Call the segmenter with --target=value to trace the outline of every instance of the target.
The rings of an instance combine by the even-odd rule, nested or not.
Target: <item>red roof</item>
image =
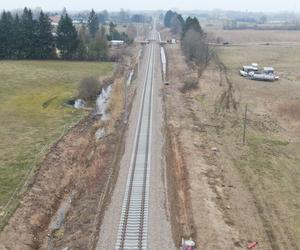
[[[58,23],[60,20],[61,16],[59,15],[55,15],[57,16],[50,16],[50,19],[52,23]]]

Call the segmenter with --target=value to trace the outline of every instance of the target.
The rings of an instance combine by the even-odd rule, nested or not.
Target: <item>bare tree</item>
[[[137,31],[136,27],[132,24],[130,24],[127,29],[127,33],[130,40],[131,39],[133,42],[134,40],[135,39],[137,35]]]
[[[199,80],[198,78],[190,77],[186,79],[185,78],[183,86],[180,89],[180,90],[182,93],[186,93],[188,91],[193,89],[197,89],[199,84]]]
[[[86,101],[90,101],[94,99],[96,97],[100,90],[100,83],[97,79],[93,77],[88,77],[90,78],[85,78],[82,80],[81,81],[78,87],[78,94],[79,98],[84,100]]]
[[[194,62],[197,67],[198,75],[199,79],[207,66],[213,55],[213,48],[211,48],[206,40],[206,36],[192,29],[191,29],[186,32],[186,33],[183,39],[183,47],[186,58],[190,61]]]

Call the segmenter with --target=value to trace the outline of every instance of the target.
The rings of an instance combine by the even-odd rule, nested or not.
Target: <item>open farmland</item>
[[[185,79],[184,74],[189,75],[196,74],[185,63],[178,45],[171,45],[167,47],[169,63],[169,85],[166,92],[166,105],[168,122],[174,150],[173,154],[177,157],[181,151],[181,157],[171,164],[186,171],[187,176],[183,174],[182,180],[187,182],[189,194],[178,212],[179,217],[188,208],[193,216],[192,220],[192,234],[199,246],[204,249],[245,249],[248,242],[259,241],[258,248],[266,250],[299,249],[300,219],[299,221],[300,205],[299,189],[300,163],[299,153],[300,147],[300,58],[300,46],[292,43],[294,31],[279,40],[280,44],[273,43],[282,32],[281,31],[265,40],[257,36],[250,41],[243,37],[247,31],[232,31],[243,40],[238,46],[225,46],[217,48],[220,60],[213,60],[200,79],[199,88],[182,95],[179,91]],[[239,69],[243,66],[255,62],[262,66],[273,66],[281,79],[274,82],[265,82],[248,80],[239,75]],[[242,144],[245,104],[248,104],[248,111],[246,135],[246,145]],[[269,46],[262,44],[271,41]],[[215,32],[216,37],[221,33]],[[232,43],[240,43],[236,40]],[[177,229],[181,227],[175,224]]]
[[[299,237],[300,231],[300,199],[299,194],[300,184],[299,180],[300,172],[300,160],[299,156],[300,144],[300,77],[299,73],[300,61],[299,56],[300,46],[243,46],[226,48],[221,52],[221,59],[227,68],[227,74],[234,87],[236,96],[240,104],[240,113],[247,102],[250,111],[247,134],[247,146],[240,150],[234,149],[228,145],[235,144],[230,135],[226,137],[230,154],[233,158],[235,166],[241,174],[242,180],[252,193],[257,211],[262,221],[273,249],[298,249],[300,245]],[[262,65],[270,65],[274,67],[281,77],[280,81],[271,83],[265,82],[250,81],[242,78],[237,73],[240,66],[254,61]],[[236,130],[233,134],[238,135],[241,131]]]
[[[221,37],[224,42],[228,42],[232,44],[242,44],[261,43],[265,43],[276,44],[281,43],[296,44],[300,44],[300,31],[287,31],[281,30],[283,31],[269,30],[231,30],[211,29],[207,28],[206,31],[210,34],[212,34],[217,37]]]
[[[0,214],[0,225],[2,226],[8,215],[16,206],[18,198],[15,195],[13,200],[10,199],[15,192],[22,186],[27,176],[35,167],[50,145],[57,141],[63,133],[85,115],[85,112],[77,110],[64,106],[64,102],[76,96],[77,84],[82,78],[92,76],[98,77],[109,75],[113,72],[113,65],[108,63],[69,62],[51,61],[0,61],[0,100],[1,104],[0,113]]]

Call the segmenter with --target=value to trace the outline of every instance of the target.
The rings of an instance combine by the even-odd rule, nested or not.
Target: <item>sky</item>
[[[300,0],[230,0],[0,0],[0,9],[4,9],[9,10],[18,8],[22,8],[26,6],[31,8],[40,7],[44,10],[60,10],[64,7],[71,11],[76,10],[85,10],[93,8],[96,10],[101,10],[105,9],[110,10],[120,10],[121,8],[133,10],[148,10],[167,9],[190,10],[211,10],[215,9],[249,11],[262,11],[266,12],[283,11],[291,11],[300,12]]]

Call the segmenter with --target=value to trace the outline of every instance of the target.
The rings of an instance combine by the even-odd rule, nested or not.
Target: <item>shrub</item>
[[[198,87],[199,82],[198,78],[190,77],[192,78],[189,78],[185,80],[183,85],[180,90],[181,90],[181,92],[185,93],[190,90],[195,89],[199,88]]]
[[[100,90],[100,83],[97,79],[93,77],[88,77],[90,78],[86,78],[82,79],[79,85],[78,90],[78,97],[86,101],[91,101],[96,98]]]

